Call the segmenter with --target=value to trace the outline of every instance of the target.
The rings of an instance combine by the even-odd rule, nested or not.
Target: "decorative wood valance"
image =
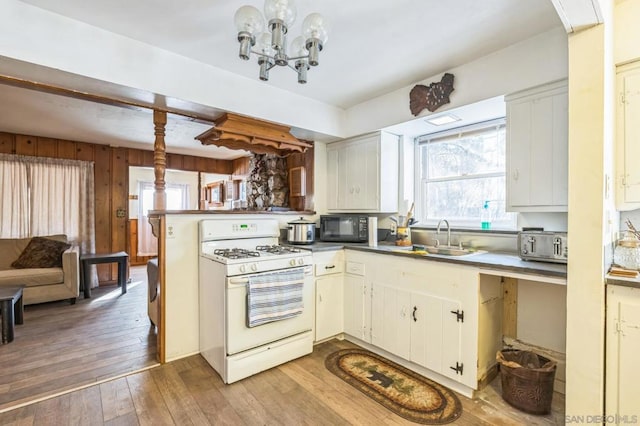
[[[260,154],[267,154],[286,155],[297,152],[305,152],[312,144],[298,139],[290,134],[290,127],[229,113],[226,113],[215,121],[215,126],[209,130],[196,137],[204,145],[214,145],[236,150],[245,150]]]

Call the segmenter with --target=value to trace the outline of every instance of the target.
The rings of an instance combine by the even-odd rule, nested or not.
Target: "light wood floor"
[[[119,286],[109,286],[92,290],[92,298],[84,300],[82,295],[74,306],[65,301],[25,306],[23,325],[16,325],[14,341],[0,346],[0,411],[14,406],[78,387],[139,370],[156,364],[156,334],[148,319],[146,297],[146,267],[133,267],[130,272],[131,280],[127,294],[121,295]]]
[[[214,371],[199,354],[157,367],[0,414],[0,425],[65,425],[69,424],[92,425],[227,425],[381,425],[412,424],[386,409],[328,371],[324,366],[325,357],[335,350],[355,346],[348,342],[333,340],[316,346],[313,354],[298,359],[230,385],[225,385]],[[498,379],[477,398],[473,400],[460,396],[464,409],[463,416],[454,424],[465,425],[542,425],[563,424],[563,395],[554,395],[554,414],[547,416],[530,416],[509,407],[499,397]]]
[[[131,268],[132,283],[126,296],[119,296],[119,288],[112,287],[94,290],[90,300],[79,299],[74,307],[65,302],[30,306],[25,309],[25,324],[16,327],[16,339],[12,343],[0,346],[0,412],[0,425],[144,425],[225,424],[240,425],[359,424],[410,424],[328,372],[324,366],[326,356],[336,350],[356,346],[348,342],[334,340],[316,346],[312,354],[230,385],[224,385],[215,371],[198,355],[147,369],[156,363],[156,338],[146,314],[146,275],[144,267]],[[564,424],[564,396],[554,393],[553,414],[546,416],[527,415],[507,405],[500,397],[499,377],[473,400],[460,396],[465,411],[456,425],[545,425]],[[44,398],[46,399],[13,409],[9,407]]]

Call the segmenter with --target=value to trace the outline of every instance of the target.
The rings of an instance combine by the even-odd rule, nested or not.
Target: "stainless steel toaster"
[[[567,263],[568,254],[567,245],[567,232],[535,231],[523,231],[518,233],[518,240],[517,244],[519,249],[519,255],[524,260],[529,260],[562,263]]]

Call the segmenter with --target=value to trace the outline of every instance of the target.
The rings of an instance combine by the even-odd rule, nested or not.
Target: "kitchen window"
[[[505,119],[498,119],[417,138],[418,178],[417,185],[421,222],[426,225],[434,225],[441,219],[447,219],[451,226],[470,228],[481,228],[481,221],[487,221],[483,217],[488,214],[491,224],[491,229],[516,229],[516,214],[505,212],[505,161],[506,157],[505,136]]]

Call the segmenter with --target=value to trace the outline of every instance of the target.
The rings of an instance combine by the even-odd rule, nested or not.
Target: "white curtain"
[[[58,234],[66,234],[69,242],[79,246],[81,253],[95,253],[94,198],[94,170],[92,162],[4,154],[0,154],[0,169],[2,197],[0,208],[0,238],[22,238]],[[92,282],[92,288],[98,284],[95,273]]]
[[[28,169],[26,164],[15,160],[15,155],[0,154],[0,190],[2,195],[0,198],[0,238],[21,238],[29,235],[29,214]]]

